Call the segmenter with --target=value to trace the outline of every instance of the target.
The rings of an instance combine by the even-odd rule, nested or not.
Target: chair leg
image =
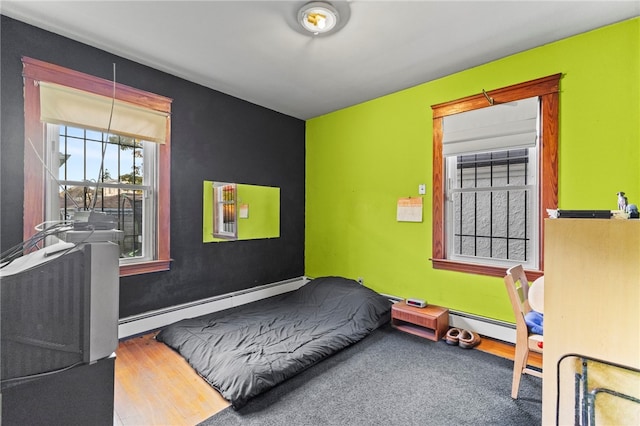
[[[516,349],[514,359],[514,365],[512,385],[512,391],[511,396],[514,400],[518,398],[518,394],[520,381],[523,371],[527,364],[528,355],[529,349],[523,345],[516,345]]]

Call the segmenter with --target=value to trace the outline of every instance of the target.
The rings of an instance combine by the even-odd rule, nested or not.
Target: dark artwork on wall
[[[24,107],[21,57],[26,56],[111,80],[116,63],[118,83],[172,98],[171,137],[171,271],[120,278],[120,318],[179,304],[301,276],[304,272],[305,122],[233,97],[7,17],[2,15],[0,40],[1,66],[1,192],[0,215],[1,247],[2,251],[22,241],[24,129]],[[280,188],[280,238],[238,241],[222,244],[202,244],[202,182],[211,178]]]

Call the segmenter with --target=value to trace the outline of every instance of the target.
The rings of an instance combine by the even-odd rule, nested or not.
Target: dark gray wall
[[[171,207],[171,271],[122,278],[120,286],[120,318],[126,316],[304,275],[304,240],[305,122],[247,102],[6,17],[2,15],[0,41],[1,64],[0,141],[0,244],[3,251],[22,241],[24,124],[21,57],[27,56],[111,80],[115,62],[117,82],[172,98]],[[202,244],[202,184],[202,180],[216,180],[281,187],[281,237],[274,239]]]

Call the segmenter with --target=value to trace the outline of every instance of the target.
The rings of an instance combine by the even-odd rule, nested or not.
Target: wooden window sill
[[[132,264],[120,265],[120,277],[126,276],[130,276],[142,274],[155,272],[166,271],[170,270],[171,259],[166,260],[158,260],[138,263]]]
[[[505,275],[508,267],[500,266],[493,266],[460,262],[444,259],[433,259],[432,257],[431,261],[434,269],[438,269],[469,273],[481,275],[493,276],[503,278]],[[542,271],[526,270],[527,277],[533,281],[545,273]]]

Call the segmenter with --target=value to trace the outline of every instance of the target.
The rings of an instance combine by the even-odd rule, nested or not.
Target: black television
[[[108,241],[84,243],[61,242],[20,257],[5,265],[0,265],[0,330],[1,358],[0,377],[3,389],[11,384],[86,363],[91,363],[110,356],[117,347],[119,292],[118,245]]]

